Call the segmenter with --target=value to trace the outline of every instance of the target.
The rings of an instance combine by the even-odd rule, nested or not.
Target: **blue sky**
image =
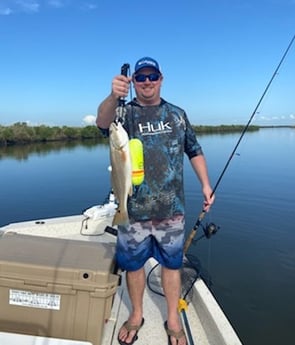
[[[164,76],[162,91],[163,98],[184,108],[193,124],[246,124],[290,41],[295,33],[295,0],[193,0],[171,1],[99,0],[0,0],[0,124],[7,125],[20,121],[35,124],[80,126],[89,122],[96,114],[97,106],[110,91],[112,77],[119,73],[122,64],[128,62],[133,67],[137,59],[143,56],[153,56],[161,64]],[[295,81],[295,42],[254,119],[253,124],[295,124]]]

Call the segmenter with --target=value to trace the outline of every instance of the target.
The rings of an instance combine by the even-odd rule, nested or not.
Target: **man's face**
[[[135,89],[137,98],[140,104],[145,105],[154,105],[159,104],[160,100],[160,90],[163,78],[163,76],[153,68],[144,68],[134,74],[132,79],[134,84]]]

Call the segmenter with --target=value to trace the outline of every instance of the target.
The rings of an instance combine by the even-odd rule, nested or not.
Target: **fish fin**
[[[115,214],[113,219],[112,226],[117,225],[125,225],[129,224],[129,218],[127,212],[122,211],[118,208]]]

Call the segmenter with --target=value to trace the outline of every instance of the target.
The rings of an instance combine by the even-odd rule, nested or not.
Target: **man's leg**
[[[180,270],[174,270],[162,267],[162,284],[166,299],[167,303],[167,324],[169,329],[174,331],[179,332],[182,328],[178,311],[178,305],[180,297],[181,291],[181,285]],[[178,344],[176,338],[172,336],[170,337],[172,345],[185,345],[186,341],[185,336],[179,339]]]
[[[132,309],[131,313],[127,322],[131,325],[138,326],[141,324],[143,315],[143,295],[145,287],[145,274],[144,267],[136,271],[127,272],[126,274],[128,291],[131,303]],[[123,325],[119,333],[119,339],[128,343],[131,341],[136,331],[130,331],[129,334],[127,330]]]

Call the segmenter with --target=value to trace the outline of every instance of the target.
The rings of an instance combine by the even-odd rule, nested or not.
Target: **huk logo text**
[[[145,134],[150,134],[165,133],[173,131],[169,123],[170,122],[163,123],[165,122],[161,121],[155,124],[150,122],[148,122],[145,124],[141,124],[140,122],[139,126],[138,124],[140,133]]]

